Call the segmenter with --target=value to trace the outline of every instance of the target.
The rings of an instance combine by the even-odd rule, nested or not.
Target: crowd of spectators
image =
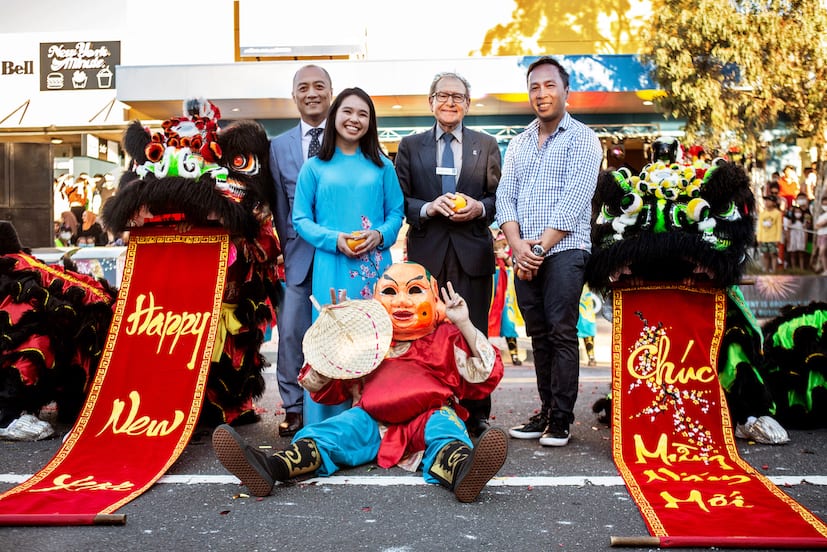
[[[794,166],[786,165],[781,173],[773,173],[765,188],[757,219],[756,238],[756,259],[762,271],[768,273],[786,272],[798,274],[816,273],[827,275],[827,201],[827,197],[816,198],[816,173],[814,167],[808,167],[800,180]]]

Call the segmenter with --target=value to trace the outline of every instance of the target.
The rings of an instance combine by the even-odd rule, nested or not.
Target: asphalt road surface
[[[214,458],[207,430],[198,430],[181,457],[155,486],[117,512],[127,516],[126,525],[83,527],[0,527],[0,552],[175,551],[339,551],[362,550],[388,552],[462,550],[545,551],[584,551],[619,550],[610,546],[611,536],[647,536],[646,525],[620,478],[611,457],[609,428],[597,422],[590,405],[609,391],[608,324],[603,323],[598,336],[598,367],[581,369],[581,387],[569,446],[546,449],[534,441],[510,440],[508,460],[496,479],[492,480],[475,503],[461,504],[444,488],[423,484],[421,476],[398,469],[385,470],[369,465],[344,471],[332,477],[278,485],[269,498],[244,497],[245,490]],[[791,443],[783,446],[769,446],[739,441],[741,456],[823,520],[827,519],[827,430],[791,431]],[[493,424],[506,428],[524,422],[538,406],[530,355],[524,366],[514,367],[507,359],[505,379],[493,395]],[[0,491],[5,491],[45,465],[59,447],[59,438],[38,442],[0,442]],[[268,391],[260,402],[262,422],[238,429],[251,443],[281,447],[289,442],[275,436],[282,415],[273,368],[267,373]],[[61,437],[70,428],[57,427]],[[275,362],[273,348],[266,355]]]

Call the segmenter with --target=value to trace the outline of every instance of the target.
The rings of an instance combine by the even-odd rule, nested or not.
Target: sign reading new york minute
[[[120,41],[99,42],[79,41],[77,42],[62,42],[40,43],[40,91],[77,90],[90,90],[115,89],[115,68],[120,62]]]

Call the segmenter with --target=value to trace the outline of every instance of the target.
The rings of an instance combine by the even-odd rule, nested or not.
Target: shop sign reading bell
[[[31,60],[27,60],[17,64],[15,61],[3,60],[0,63],[0,75],[34,75],[34,62]]]

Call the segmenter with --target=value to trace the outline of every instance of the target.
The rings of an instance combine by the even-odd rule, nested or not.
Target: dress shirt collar
[[[553,135],[566,130],[571,127],[573,119],[570,114],[566,111],[560,121]],[[540,122],[539,118],[536,118],[529,123],[524,129],[535,133],[539,133]]]
[[[320,128],[324,129],[326,124],[326,120],[321,123],[318,127],[314,127],[310,125],[303,120],[300,120],[301,129],[301,133],[302,137],[307,137],[310,130],[314,128]],[[321,135],[320,138],[321,141]]]
[[[463,127],[461,123],[451,132],[452,133],[457,143],[462,143],[462,135]],[[435,126],[435,139],[438,143],[442,138],[445,133],[441,127],[437,123]]]
[[[558,130],[567,130],[571,125],[572,118],[569,113],[566,111],[560,122],[558,126]]]

